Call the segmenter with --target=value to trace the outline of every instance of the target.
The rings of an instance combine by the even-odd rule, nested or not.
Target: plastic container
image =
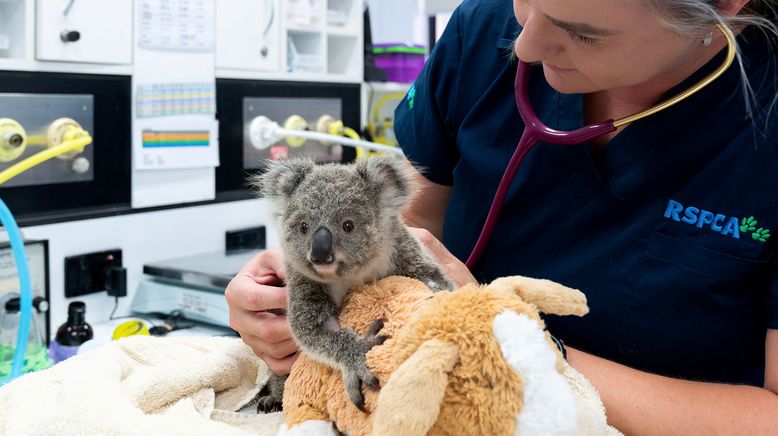
[[[0,380],[7,378],[11,372],[13,356],[16,348],[20,318],[20,300],[17,293],[5,298],[0,309]],[[44,330],[39,316],[48,309],[48,304],[39,296],[34,302],[34,306],[29,335],[22,371],[26,373],[45,369],[50,367],[52,363],[47,354]]]
[[[413,83],[423,68],[427,51],[423,46],[415,45],[391,44],[377,44],[373,46],[376,66],[385,70],[387,74],[387,80],[400,83]]]

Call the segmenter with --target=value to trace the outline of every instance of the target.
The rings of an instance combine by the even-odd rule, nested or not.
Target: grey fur
[[[310,160],[299,159],[271,162],[266,173],[253,180],[263,195],[275,201],[282,247],[284,251],[288,294],[288,319],[294,339],[311,358],[342,371],[348,396],[360,409],[364,404],[362,384],[377,388],[378,382],[366,367],[365,353],[386,338],[377,334],[383,325],[380,321],[373,324],[367,335],[361,337],[337,324],[340,303],[348,289],[392,275],[400,275],[419,279],[439,291],[451,288],[434,260],[411,234],[400,218],[400,212],[408,203],[413,193],[410,178],[403,162],[387,156],[360,160],[350,165],[330,164],[316,165]],[[335,262],[327,271],[317,270],[311,260],[311,246],[313,234],[322,227],[332,234],[332,246]],[[345,221],[352,221],[354,228],[348,233],[344,228]],[[307,232],[302,232],[301,223],[307,223]]]

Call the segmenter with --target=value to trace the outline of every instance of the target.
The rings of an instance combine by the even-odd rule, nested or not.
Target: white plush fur
[[[306,436],[310,435],[315,436],[337,436],[338,432],[334,428],[332,422],[319,420],[309,420],[290,429],[284,424],[279,428],[278,436]]]
[[[570,386],[565,379],[556,369],[556,356],[546,339],[538,323],[525,315],[507,310],[497,316],[493,323],[494,335],[507,362],[520,376],[523,382],[524,404],[516,419],[516,436],[553,436],[574,434],[577,422],[577,405],[575,396]]]

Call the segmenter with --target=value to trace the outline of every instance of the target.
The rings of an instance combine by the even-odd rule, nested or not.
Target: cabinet
[[[132,0],[37,0],[36,39],[36,56],[37,60],[117,64],[132,64],[132,28],[133,6]]]
[[[216,5],[215,53],[217,78],[319,82],[362,83],[363,78],[363,0],[214,0]],[[133,71],[134,23],[133,0],[0,0],[0,70],[72,72],[100,74],[131,75]]]
[[[252,7],[236,6],[241,0],[218,0],[217,22],[221,23],[217,32],[217,77],[303,81],[360,83],[363,77],[363,12],[361,0],[275,0],[274,6],[278,6],[278,49],[281,55],[271,61],[258,61],[256,52],[262,49],[255,44],[259,37],[257,28],[251,30],[243,28],[249,20],[245,16],[268,15],[256,10],[267,6],[262,6],[263,0],[246,0]],[[240,41],[244,41],[243,52],[236,47]]]
[[[281,55],[280,24],[282,17],[280,9],[280,0],[217,0],[216,7],[216,62],[217,68],[242,70],[250,70],[276,72],[280,72]]]

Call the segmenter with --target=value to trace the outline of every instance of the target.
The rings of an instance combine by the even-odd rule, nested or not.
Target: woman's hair
[[[712,25],[719,24],[726,26],[732,29],[740,29],[750,26],[757,28],[762,31],[769,41],[769,50],[774,51],[778,50],[774,42],[778,40],[778,0],[750,0],[737,16],[725,16],[721,14],[717,6],[722,0],[644,0],[648,6],[654,10],[667,27],[680,34],[688,35],[703,34],[710,31]],[[748,114],[753,118],[754,114],[753,104],[755,97],[752,87],[738,50],[737,58],[741,72],[741,80]],[[773,100],[767,103],[766,109],[768,113],[774,108],[778,95]],[[778,86],[774,74],[768,75],[768,79],[772,78],[774,86]],[[776,56],[772,56],[771,61],[775,63]]]

